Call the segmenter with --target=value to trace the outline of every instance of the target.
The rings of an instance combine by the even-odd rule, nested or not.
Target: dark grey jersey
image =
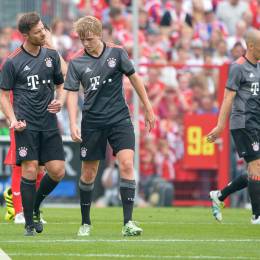
[[[128,76],[132,75],[135,71],[132,63],[129,59],[125,50],[116,45],[104,43],[104,48],[102,54],[98,57],[94,57],[86,53],[84,49],[80,50],[78,54],[70,61],[64,88],[70,91],[78,91],[81,83],[84,89],[84,105],[83,109],[84,117],[87,123],[100,126],[110,125],[130,117],[128,107],[125,101],[123,89],[123,74]]]
[[[241,57],[230,66],[229,76],[226,88],[237,92],[233,102],[231,115],[230,122],[230,129],[238,129],[242,128],[251,129],[259,129],[260,125],[260,91],[259,87],[260,77],[260,63],[253,64],[244,57]]]
[[[22,47],[21,47],[8,57],[2,68],[1,77],[0,88],[4,90],[12,90],[14,99],[13,104],[15,114],[18,120],[26,120],[27,124],[27,129],[41,131],[53,130],[58,128],[57,119],[56,115],[47,111],[47,107],[54,97],[55,85],[61,85],[64,81],[61,70],[59,54],[55,50],[44,48],[42,48],[37,56],[33,56]]]

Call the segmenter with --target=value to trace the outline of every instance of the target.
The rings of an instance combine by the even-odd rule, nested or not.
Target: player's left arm
[[[118,49],[120,52],[120,71],[129,78],[129,79],[131,83],[138,95],[141,101],[144,106],[145,114],[145,123],[149,130],[150,132],[153,127],[154,129],[155,121],[155,117],[152,106],[150,102],[144,86],[143,82],[139,76],[137,74],[134,69],[133,64],[130,60],[127,53],[124,49]]]
[[[152,106],[150,102],[146,91],[143,82],[137,73],[134,73],[128,77],[131,83],[138,95],[144,107],[145,113],[145,119],[146,127],[147,125],[150,132],[153,127],[154,129],[155,121],[155,115]]]

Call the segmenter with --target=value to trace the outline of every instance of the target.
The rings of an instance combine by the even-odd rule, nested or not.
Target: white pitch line
[[[260,242],[260,239],[136,239],[132,238],[134,239],[113,239],[115,240],[109,239],[91,239],[87,240],[81,239],[66,239],[60,240],[62,239],[52,240],[43,239],[41,240],[9,240],[0,240],[0,243],[4,243],[2,244],[9,243],[127,243],[131,242],[134,243],[141,243],[139,242],[148,243],[225,243],[229,242],[238,243],[253,243]]]
[[[134,255],[126,254],[128,255],[120,254],[94,254],[64,253],[11,253],[8,255],[15,256],[36,256],[40,257],[53,256],[59,256],[80,257],[97,257],[104,258],[108,257],[113,258],[132,258],[163,259],[219,259],[232,260],[232,259],[239,260],[246,260],[250,259],[248,257],[240,256],[228,257],[230,256],[215,256],[191,255],[190,256],[186,255],[173,255],[169,256],[165,255]],[[250,257],[251,260],[255,259],[259,260],[259,258],[254,257]]]
[[[195,222],[176,222],[172,223],[166,222],[142,222],[138,221],[139,224],[144,225],[151,225],[149,224],[156,225],[216,225],[239,225],[252,225],[248,222],[240,223],[226,223],[208,222],[201,223]],[[79,222],[48,222],[47,225],[78,225],[81,223]],[[110,221],[108,222],[96,221],[95,224],[119,224],[122,222]],[[11,222],[9,223],[0,223],[0,225],[10,225],[15,224]]]
[[[11,260],[11,259],[0,247],[0,259],[3,260]]]

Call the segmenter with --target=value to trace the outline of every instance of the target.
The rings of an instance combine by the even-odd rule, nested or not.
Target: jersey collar
[[[102,56],[105,51],[106,47],[106,43],[102,41],[103,45],[103,49],[100,55],[98,56],[93,56],[86,51],[86,49],[84,49],[85,54],[91,57],[91,58],[98,59]]]
[[[41,53],[42,47],[40,47],[40,49],[37,55],[33,55],[27,51],[26,50],[23,46],[24,45],[21,45],[21,49],[27,54],[32,57],[35,58],[39,57],[39,56]]]
[[[256,68],[257,67],[257,63],[255,64],[251,62],[247,59],[245,55],[243,55],[243,56],[248,63]]]

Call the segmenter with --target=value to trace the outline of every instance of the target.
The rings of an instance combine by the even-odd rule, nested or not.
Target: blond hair
[[[102,24],[100,20],[95,17],[91,16],[86,16],[81,18],[74,23],[74,28],[75,30],[78,34],[81,39],[83,39],[92,34],[98,36],[102,37]]]

